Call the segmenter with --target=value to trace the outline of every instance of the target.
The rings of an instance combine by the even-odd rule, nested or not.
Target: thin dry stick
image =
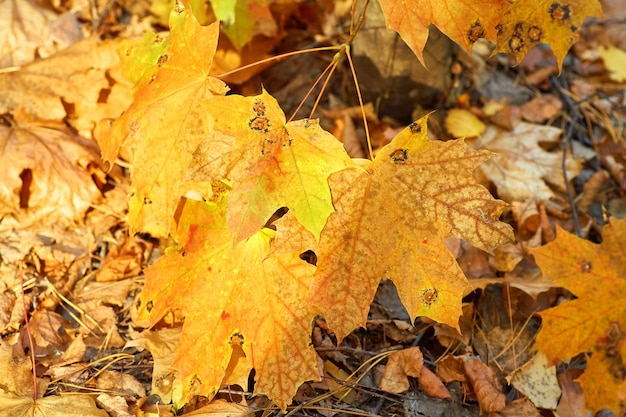
[[[578,214],[570,184],[568,178],[566,165],[567,151],[570,147],[570,144],[574,129],[578,121],[581,117],[580,113],[572,99],[564,92],[568,89],[565,81],[561,82],[561,79],[551,75],[550,80],[556,86],[560,97],[563,101],[567,110],[571,113],[571,120],[567,130],[566,135],[562,142],[562,161],[561,166],[569,202],[573,216],[576,233],[578,237],[582,238],[582,234],[579,222]]]
[[[32,365],[33,383],[33,400],[36,401],[38,397],[37,374],[36,375],[35,349],[30,328],[29,320],[28,315],[28,311],[26,306],[25,297],[23,274],[21,262],[18,266],[18,272],[20,280],[21,287],[22,303],[24,315],[25,323],[26,330],[29,343],[30,353]]]
[[[321,47],[289,52],[272,57],[267,58],[235,69],[221,74],[216,76],[216,78],[221,78],[255,66],[270,62],[297,55],[306,53],[322,51],[338,50],[342,46],[329,46],[327,47]]]

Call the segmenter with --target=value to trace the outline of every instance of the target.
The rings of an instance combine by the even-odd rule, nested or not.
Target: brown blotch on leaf
[[[480,21],[476,20],[478,21],[473,22],[470,27],[467,33],[467,37],[468,41],[472,44],[476,42],[478,39],[487,37],[486,36],[486,32],[482,25]]]
[[[524,23],[522,22],[517,22],[514,29],[514,35],[515,35],[519,37],[523,36],[524,32]]]
[[[570,10],[569,6],[559,3],[554,2],[550,7],[549,12],[552,19],[556,21],[562,22],[570,18]]]
[[[541,39],[543,32],[542,34],[542,29],[538,26],[537,25],[533,25],[528,31],[528,35],[529,39],[533,42],[539,42]]]
[[[253,105],[252,109],[257,116],[263,116],[265,115],[266,107],[264,102],[260,100],[257,100]]]
[[[428,288],[430,289],[423,290],[421,294],[421,298],[423,303],[429,306],[437,302],[438,298],[438,293],[437,289],[433,288]]]
[[[592,268],[592,263],[588,261],[583,261],[581,264],[581,272],[586,273],[587,273],[591,272]]]
[[[143,199],[143,204],[146,205],[152,204],[152,200],[146,196]]]
[[[496,26],[497,35],[501,35],[503,32],[503,25],[500,23],[499,22]]]
[[[250,120],[248,124],[249,124],[250,129],[258,131],[268,132],[269,131],[270,123],[268,119],[265,117],[259,116],[251,119]]]
[[[411,133],[416,134],[421,133],[422,127],[421,129],[421,125],[417,122],[414,122],[409,125],[409,128],[411,132]]]
[[[153,303],[153,301],[148,301],[148,303],[146,305],[146,309],[148,312],[149,313],[151,312],[154,306]]]
[[[158,67],[162,67],[168,60],[169,58],[168,54],[164,54],[160,56],[157,61],[157,65]]]
[[[578,26],[572,25],[571,24],[570,29],[572,32],[576,32],[578,28],[576,27]]]
[[[518,52],[523,48],[524,44],[524,42],[522,38],[518,36],[513,36],[509,41],[509,46],[510,50],[514,52]]]
[[[392,159],[393,163],[403,163],[407,160],[408,154],[408,150],[406,149],[398,149],[394,151],[388,156]]]

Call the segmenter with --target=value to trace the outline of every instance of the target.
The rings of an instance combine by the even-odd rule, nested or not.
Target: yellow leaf
[[[381,0],[380,4],[385,16],[388,27],[397,31],[405,42],[413,51],[424,66],[423,50],[426,44],[429,32],[428,25],[433,24],[468,52],[479,38],[483,38],[494,41],[496,37],[496,26],[500,20],[508,4],[506,0],[478,0],[474,1],[460,0],[446,0],[442,1],[424,0],[401,1],[391,0]]]
[[[513,54],[519,63],[531,48],[542,43],[550,45],[556,57],[559,70],[561,70],[562,63],[570,47],[578,40],[580,29],[586,17],[602,17],[602,9],[599,0],[569,1],[540,0],[536,1],[515,1],[505,14],[498,28],[497,45],[494,53],[502,52]]]
[[[474,168],[491,155],[487,152],[471,150],[462,140],[445,142],[430,141],[426,135],[426,117],[412,124],[380,151],[374,161],[365,165],[365,170],[349,169],[332,175],[329,180],[336,212],[331,215],[321,237],[317,268],[311,299],[321,310],[340,340],[356,327],[365,324],[370,305],[380,280],[384,275],[394,281],[403,303],[411,316],[426,316],[458,329],[458,318],[461,313],[461,298],[467,282],[454,257],[446,248],[444,239],[451,235],[466,239],[475,246],[488,250],[513,239],[511,227],[497,220],[505,206],[503,202],[494,200],[485,188],[476,183],[472,175]]]
[[[600,55],[602,58],[606,67],[610,74],[610,78],[615,81],[620,83],[626,81],[626,51],[612,46],[602,46],[599,50]]]
[[[170,310],[182,310],[186,316],[174,365],[183,381],[183,403],[196,394],[213,397],[226,378],[238,378],[229,363],[234,350],[241,348],[256,371],[255,393],[269,395],[284,411],[300,384],[306,381],[319,379],[315,352],[310,343],[311,322],[317,311],[307,305],[310,283],[315,267],[300,259],[298,252],[276,254],[269,249],[276,232],[265,228],[246,240],[235,245],[226,223],[226,198],[222,197],[215,202],[185,201],[175,234],[179,247],[168,250],[166,255],[145,271],[146,285],[140,299],[139,318],[155,323]]]
[[[221,81],[209,76],[213,56],[216,50],[219,31],[219,23],[203,27],[196,21],[190,9],[185,9],[183,3],[177,3],[170,16],[171,35],[167,40],[140,41],[138,48],[128,47],[122,57],[142,67],[134,77],[141,86],[135,95],[135,100],[130,107],[113,125],[110,131],[98,140],[105,160],[113,162],[122,145],[133,153],[131,176],[133,185],[128,217],[131,234],[140,231],[149,233],[155,236],[167,236],[172,218],[181,194],[181,187],[195,151],[212,128],[212,120],[201,104],[215,94],[225,94],[227,88]],[[155,67],[142,72],[145,66],[141,54],[147,54],[147,61],[156,59]],[[158,42],[167,43],[165,47]]]
[[[592,352],[586,371],[579,380],[585,394],[586,407],[595,412],[608,407],[620,416],[626,411],[626,381],[624,377],[624,365],[626,361],[626,339],[623,334],[626,324],[626,305],[623,300],[626,289],[626,220],[611,218],[609,224],[604,227],[602,244],[597,245],[558,229],[556,240],[540,248],[530,249],[543,274],[551,278],[555,286],[566,288],[578,298],[542,312],[542,327],[537,337],[537,348],[545,353],[551,363],[561,360],[566,360],[582,352]]]
[[[480,136],[485,130],[485,125],[481,120],[469,111],[461,109],[452,109],[448,111],[445,121],[445,125],[448,132],[454,137],[459,138],[466,137],[468,138]]]

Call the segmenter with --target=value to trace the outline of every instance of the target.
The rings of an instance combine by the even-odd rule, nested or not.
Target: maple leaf
[[[546,200],[550,199],[553,195],[552,190],[545,184],[548,182],[554,185],[560,190],[565,190],[565,184],[562,173],[562,153],[548,152],[540,147],[538,142],[553,143],[560,141],[561,129],[552,127],[520,122],[515,125],[513,131],[509,132],[490,125],[479,139],[467,141],[477,147],[481,147],[496,153],[495,157],[480,166],[480,172],[497,186],[498,195],[506,201],[523,201],[533,197]],[[579,174],[582,164],[568,153],[566,160],[566,167],[569,179]]]
[[[75,221],[82,221],[86,211],[101,197],[101,193],[91,175],[105,175],[98,167],[99,158],[95,144],[72,133],[64,125],[49,123],[47,127],[29,119],[18,111],[16,125],[11,127],[0,125],[0,205],[1,229],[6,231],[12,229],[25,229],[33,226],[38,220],[50,225],[59,222],[66,225]]]
[[[380,0],[380,4],[385,16],[388,27],[397,31],[405,42],[413,51],[424,66],[423,50],[427,41],[429,31],[428,26],[432,23],[454,41],[468,51],[479,38],[495,41],[497,35],[496,27],[509,4],[504,0],[480,0],[476,1],[458,0],[435,1],[429,0],[398,1],[392,0]]]
[[[321,236],[318,263],[311,299],[321,310],[340,340],[357,326],[365,324],[368,310],[380,280],[384,274],[395,282],[402,301],[411,316],[423,315],[456,328],[461,311],[461,298],[467,282],[453,255],[446,248],[444,241],[450,235],[465,239],[482,249],[488,250],[513,239],[511,227],[497,220],[506,204],[492,198],[486,189],[474,180],[472,172],[476,166],[491,156],[490,152],[473,150],[460,140],[446,142],[430,141],[426,135],[426,117],[404,129],[390,144],[380,150],[373,162],[363,162],[364,169],[347,169],[329,177],[336,212],[331,215]]]
[[[264,90],[261,95],[250,97],[231,95],[224,97],[215,97],[205,106],[214,120],[214,130],[205,142],[205,152],[196,154],[190,171],[205,172],[205,176],[193,173],[189,179],[215,180],[227,177],[233,184],[228,207],[228,224],[237,241],[248,237],[259,231],[277,209],[287,206],[302,224],[318,239],[329,215],[333,209],[327,178],[332,173],[354,165],[337,139],[319,126],[317,120],[303,120],[286,123],[285,116],[275,99]],[[224,153],[220,152],[217,147],[236,140],[237,147],[222,146]]]
[[[503,52],[513,54],[519,63],[531,48],[541,43],[549,44],[557,59],[557,64],[560,72],[563,60],[569,49],[578,39],[581,26],[585,18],[591,16],[601,17],[603,13],[599,0],[573,1],[540,0],[531,2],[524,1],[514,2],[504,15],[498,27],[497,45],[494,53]]]
[[[307,305],[310,283],[315,267],[301,260],[298,252],[277,254],[269,250],[275,231],[264,229],[233,247],[233,238],[226,224],[226,196],[215,197],[214,202],[185,201],[174,236],[180,247],[168,250],[165,255],[146,271],[146,286],[141,296],[140,319],[148,319],[152,325],[170,310],[180,309],[186,314],[175,364],[183,380],[183,402],[196,393],[213,397],[223,382],[233,350],[240,346],[256,372],[255,392],[268,395],[284,410],[302,382],[319,379],[315,352],[310,343],[311,322],[317,311]]]
[[[131,74],[131,78],[137,81],[142,87],[135,93],[135,100],[126,112],[98,139],[104,159],[110,163],[114,160],[122,145],[134,152],[133,167],[131,171],[132,195],[129,204],[129,224],[131,232],[142,231],[157,236],[167,236],[171,220],[181,194],[181,186],[194,152],[211,129],[212,121],[202,104],[215,94],[225,94],[227,88],[221,81],[209,76],[212,58],[216,50],[220,24],[215,23],[205,27],[200,26],[189,9],[179,2],[174,8],[170,16],[171,33],[167,40],[162,40],[167,46],[159,45],[156,37],[149,50],[128,47],[127,53],[132,55],[146,53],[148,58],[132,58],[133,62],[145,63],[156,58],[155,51],[162,52],[156,59],[156,68],[143,69]],[[149,42],[144,38],[138,45],[148,46]]]
[[[551,279],[554,284],[567,289],[579,298],[542,312],[542,327],[537,337],[537,348],[545,353],[550,361],[566,360],[582,352],[593,352],[586,369],[580,380],[585,396],[586,406],[595,412],[606,407],[611,408],[618,416],[626,412],[626,382],[624,376],[624,365],[626,361],[626,339],[623,334],[626,324],[626,305],[623,300],[626,289],[626,220],[611,218],[609,224],[604,227],[602,244],[598,245],[576,237],[561,229],[557,230],[557,239],[540,248],[530,249],[543,274]]]

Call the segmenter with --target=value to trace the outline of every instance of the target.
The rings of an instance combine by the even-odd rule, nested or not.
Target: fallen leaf
[[[556,57],[558,67],[560,72],[563,60],[569,49],[578,39],[583,22],[586,17],[602,17],[602,9],[599,0],[590,0],[582,2],[568,1],[541,0],[534,2],[514,2],[504,15],[498,27],[497,45],[494,53],[502,52],[512,54],[519,63],[531,48],[542,43],[550,45]]]
[[[433,24],[454,41],[466,50],[470,52],[474,43],[481,38],[494,41],[497,35],[496,27],[508,5],[506,1],[500,0],[482,0],[478,1],[450,0],[444,1],[418,0],[407,2],[401,2],[389,0],[381,0],[380,4],[383,10],[388,27],[397,31],[403,39],[416,55],[424,66],[424,58],[422,52],[426,44],[429,32],[428,25]]]
[[[222,179],[224,175],[232,181],[233,185],[227,210],[227,222],[237,241],[249,237],[261,229],[274,213],[281,207],[287,207],[304,226],[318,239],[329,215],[334,211],[327,179],[330,174],[353,165],[339,141],[321,128],[316,120],[285,121],[285,116],[275,99],[264,90],[260,96],[246,97],[235,95],[214,98],[205,106],[215,121],[214,132],[207,140],[209,155],[195,157],[205,169],[214,160],[219,161],[223,167],[208,171],[206,178],[194,176],[195,180],[200,179],[206,181]],[[225,155],[220,155],[211,144],[225,139],[238,142],[236,149]]]
[[[250,411],[248,407],[223,400],[215,400],[205,406],[186,414],[186,416],[201,417],[235,417],[239,416],[243,417],[249,415]]]
[[[498,195],[506,201],[522,201],[533,197],[544,200],[549,200],[553,194],[546,182],[557,187],[561,191],[566,190],[561,167],[563,152],[548,152],[540,147],[539,143],[554,143],[560,140],[561,130],[553,127],[519,122],[511,133],[489,125],[481,138],[471,142],[477,147],[486,149],[496,153],[496,156],[479,167],[482,174],[496,185],[498,191]],[[575,177],[581,171],[581,163],[572,157],[568,150],[566,163],[568,179]]]
[[[128,218],[131,235],[138,231],[161,237],[167,236],[172,218],[181,195],[180,190],[194,152],[211,129],[213,122],[202,105],[215,94],[225,94],[227,89],[221,81],[209,76],[213,56],[216,50],[219,24],[202,27],[183,3],[178,3],[170,15],[171,32],[169,39],[154,38],[153,42],[140,41],[138,48],[128,44],[123,47],[122,58],[128,53],[134,66],[146,60],[152,62],[153,66],[144,71],[144,65],[139,73],[131,73],[132,78],[143,86],[135,93],[135,100],[122,116],[116,120],[109,129],[101,125],[102,134],[98,138],[104,160],[113,163],[122,145],[132,151],[133,167],[131,171],[132,187]]]
[[[603,408],[609,408],[617,414],[626,412],[626,382],[622,367],[626,360],[626,341],[621,330],[626,328],[626,305],[621,301],[626,291],[626,262],[624,264],[626,243],[626,220],[611,219],[603,228],[603,243],[598,245],[576,237],[558,228],[556,240],[540,248],[530,250],[543,274],[550,277],[555,285],[568,289],[578,298],[542,312],[542,328],[537,337],[537,348],[545,353],[550,363],[568,359],[582,352],[592,352],[585,372],[579,380],[585,394],[586,407],[595,412]]]
[[[388,359],[380,384],[380,389],[390,393],[397,394],[405,392],[409,389],[410,384],[408,378],[410,376],[416,378],[420,376],[423,365],[423,356],[419,347],[412,347],[391,354]]]
[[[49,224],[59,223],[67,225],[83,221],[86,211],[101,198],[101,192],[91,176],[100,172],[98,165],[100,159],[93,143],[70,132],[67,128],[60,125],[43,125],[37,122],[19,120],[12,126],[0,125],[0,176],[3,180],[0,184],[0,217],[3,217],[2,230],[31,227],[38,222]]]
[[[307,306],[311,278],[315,267],[301,260],[298,252],[277,254],[270,251],[270,243],[276,232],[265,228],[237,245],[226,224],[226,197],[222,196],[214,202],[185,201],[174,236],[179,246],[168,250],[166,255],[145,271],[146,285],[140,299],[139,318],[154,324],[170,310],[181,309],[186,315],[174,366],[183,382],[183,402],[196,393],[213,397],[224,381],[233,350],[240,347],[256,373],[255,393],[268,395],[284,410],[302,382],[320,379],[315,352],[310,343],[311,322],[317,311]]]
[[[558,383],[556,372],[556,367],[548,365],[548,361],[546,357],[542,352],[538,352],[534,357],[511,375],[507,379],[516,389],[529,398],[536,407],[555,410],[562,392]]]
[[[497,412],[503,410],[506,404],[505,396],[502,392],[502,388],[491,368],[478,359],[474,359],[466,358],[463,363],[466,375],[476,395],[480,408],[481,412]]]
[[[626,82],[626,71],[625,67],[626,57],[626,51],[610,45],[608,46],[602,46],[599,50],[600,55],[609,73],[612,80],[621,83]]]
[[[452,109],[447,112],[445,122],[446,130],[455,138],[467,137],[468,138],[480,136],[484,132],[485,128],[484,123],[469,111],[461,109]]]
[[[115,49],[120,45],[120,41],[101,41],[97,35],[76,43],[46,59],[36,61],[24,66],[18,71],[0,74],[0,90],[5,91],[0,97],[0,113],[13,113],[20,110],[39,120],[61,122],[66,121],[83,136],[90,137],[92,130],[100,119],[110,117],[117,117],[121,110],[129,105],[131,98],[129,85],[119,72],[119,60]],[[9,1],[2,4],[13,3]]]
[[[29,397],[18,397],[14,395],[0,392],[0,417],[109,417],[107,412],[98,408],[97,407],[93,398],[88,394],[73,394],[58,396],[50,396],[38,399],[36,401]]]
[[[584,404],[584,395],[579,382],[576,381],[583,372],[583,369],[569,368],[558,374],[559,385],[562,390],[562,395],[559,401],[556,411],[560,417],[592,417],[591,411],[583,412]]]
[[[458,329],[458,319],[461,314],[461,298],[467,282],[454,257],[445,246],[445,238],[451,235],[462,238],[485,250],[489,250],[512,239],[510,227],[497,220],[504,206],[502,202],[494,200],[484,187],[477,184],[472,176],[473,169],[490,156],[487,152],[475,152],[460,140],[447,142],[429,141],[426,131],[426,117],[409,126],[390,143],[379,151],[374,161],[363,161],[364,169],[348,169],[332,175],[329,180],[336,212],[331,215],[321,236],[317,267],[311,300],[322,309],[325,318],[340,340],[357,326],[364,326],[371,302],[382,277],[386,276],[394,281],[401,299],[411,317],[426,316]]]

